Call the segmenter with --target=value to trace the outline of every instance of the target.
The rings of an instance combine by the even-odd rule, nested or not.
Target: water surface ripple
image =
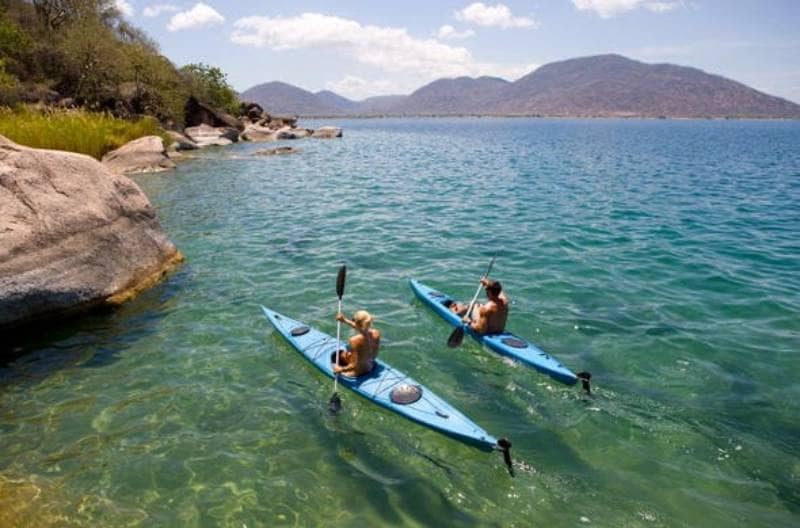
[[[346,120],[341,141],[304,140],[300,154],[282,157],[251,156],[258,143],[206,151],[174,172],[136,177],[188,264],[162,284],[115,312],[60,325],[13,342],[19,356],[0,369],[0,525],[35,526],[556,526],[797,526],[800,518],[800,388],[796,373],[800,348],[800,126],[797,122],[477,119],[383,120]],[[382,358],[422,381],[489,431],[513,440],[517,477],[509,479],[499,455],[482,453],[344,394],[344,412],[335,420],[325,413],[332,386],[273,332],[257,308],[261,303],[334,332],[335,275],[342,262],[349,267],[344,309],[369,308],[385,336]],[[574,370],[591,370],[596,382],[592,399],[467,342],[455,351],[444,346],[450,329],[414,298],[406,282],[411,276],[467,299],[492,255],[496,254],[495,272],[513,299],[510,329],[535,341]]]

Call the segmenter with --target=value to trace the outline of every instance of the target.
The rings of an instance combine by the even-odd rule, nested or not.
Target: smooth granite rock
[[[146,136],[129,142],[117,149],[106,154],[102,159],[102,163],[113,170],[123,173],[141,173],[158,172],[175,168],[175,164],[167,155],[162,137],[157,136]]]
[[[342,137],[342,130],[340,127],[328,126],[323,126],[313,132],[312,137],[317,138],[327,139],[332,138],[338,138]]]
[[[61,316],[102,305],[118,305],[153,284],[183,259],[182,255],[166,237],[147,198],[133,181],[86,155],[22,147],[0,136],[0,278],[0,327],[9,327],[47,317]]]
[[[209,146],[227,146],[238,140],[239,133],[238,129],[230,127],[212,127],[206,124],[202,124],[194,127],[189,127],[184,130],[184,133],[201,148]]]

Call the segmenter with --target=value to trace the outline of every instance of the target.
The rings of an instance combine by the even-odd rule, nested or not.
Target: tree
[[[227,82],[226,74],[219,68],[200,63],[194,63],[183,66],[180,71],[190,87],[191,93],[199,100],[213,107],[222,109],[231,114],[239,113],[240,103],[235,92]]]
[[[124,94],[131,104],[131,108],[134,113],[146,114],[155,116],[162,122],[182,123],[184,106],[190,94],[181,75],[170,61],[161,55],[154,53],[146,46],[139,44],[129,44],[124,49],[128,69],[125,76],[127,80],[126,84],[131,86],[131,95]]]
[[[73,20],[84,18],[88,16],[98,17],[108,26],[112,26],[121,20],[120,13],[113,0],[32,0],[36,12],[44,26],[51,30],[56,30]]]
[[[65,27],[64,38],[62,45],[66,58],[64,75],[59,91],[72,94],[78,100],[90,108],[99,109],[113,109],[113,102],[117,97],[119,84],[124,81],[123,70],[119,67],[126,62],[118,41],[108,27],[98,18],[88,16],[71,22]]]

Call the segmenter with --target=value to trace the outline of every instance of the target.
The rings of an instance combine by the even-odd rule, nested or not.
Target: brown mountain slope
[[[488,110],[487,104],[495,99],[498,93],[509,85],[508,81],[499,78],[486,76],[477,78],[463,77],[451,79],[439,79],[420,88],[391,109],[395,112],[412,115],[451,114],[480,113]]]
[[[631,116],[710,117],[800,117],[800,105],[759,92],[740,83],[693,68],[666,64],[646,64],[617,55],[600,55],[547,64],[511,84],[490,105],[492,112],[502,114],[536,114],[556,116]]]
[[[760,92],[735,81],[693,68],[668,64],[647,64],[612,54],[566,60],[547,64],[512,83],[493,77],[440,79],[424,86],[407,96],[374,97],[358,102],[345,99],[331,92],[312,93],[283,83],[266,83],[244,91],[242,98],[260,103],[267,110],[274,113],[290,113],[306,116],[367,115],[533,115],[571,117],[623,117],[632,116],[655,117],[661,116],[678,117],[800,118],[800,105]]]

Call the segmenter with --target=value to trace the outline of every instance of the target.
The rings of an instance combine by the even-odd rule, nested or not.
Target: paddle
[[[337,314],[342,312],[342,300],[344,292],[346,275],[346,266],[342,265],[339,270],[336,282],[336,292],[338,299],[338,309]],[[335,373],[334,380],[334,388],[333,393],[329,401],[329,410],[335,414],[341,409],[341,400],[338,394],[338,373]],[[336,344],[335,365],[339,366],[340,340],[340,335],[341,323],[337,320],[337,331]]]
[[[456,348],[461,345],[468,322],[457,327],[450,335],[447,342],[447,346],[451,348]],[[472,320],[471,312],[476,302],[481,290],[482,284],[479,284],[478,288],[470,304],[466,313],[470,321]],[[491,271],[496,257],[493,257],[491,260],[486,272],[483,276],[482,279],[487,277]]]

